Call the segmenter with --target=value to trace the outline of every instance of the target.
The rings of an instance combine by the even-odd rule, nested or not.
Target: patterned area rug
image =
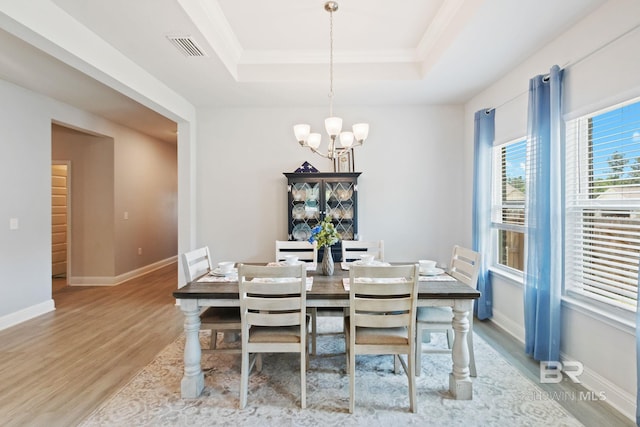
[[[423,355],[422,374],[417,380],[418,414],[409,413],[407,378],[403,373],[394,375],[392,356],[358,356],[356,378],[356,409],[354,414],[348,414],[349,381],[345,371],[344,337],[337,334],[326,334],[318,337],[318,356],[311,358],[307,378],[307,409],[300,409],[299,359],[292,354],[264,355],[262,373],[251,372],[247,408],[239,410],[240,355],[203,355],[202,365],[205,370],[205,390],[199,399],[180,399],[180,382],[183,372],[183,336],[167,347],[126,385],[85,420],[82,426],[205,426],[218,425],[241,426],[342,426],[346,425],[491,426],[582,426],[554,400],[541,399],[541,389],[523,376],[476,334],[474,341],[478,377],[473,379],[474,398],[470,401],[454,401],[448,391],[448,374],[452,368],[449,354]],[[341,330],[341,319],[323,317],[319,322],[320,331],[326,333]],[[433,342],[424,345],[444,346],[443,334],[434,334]],[[201,332],[202,344],[208,342],[207,332]]]

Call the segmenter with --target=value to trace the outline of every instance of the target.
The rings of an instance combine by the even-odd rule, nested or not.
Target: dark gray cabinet
[[[343,173],[284,173],[287,179],[288,203],[288,240],[306,240],[310,237],[312,228],[329,215],[337,230],[342,240],[358,240],[358,216],[357,195],[358,189],[357,182],[360,172]],[[333,259],[338,262],[341,257],[341,244],[332,245]]]

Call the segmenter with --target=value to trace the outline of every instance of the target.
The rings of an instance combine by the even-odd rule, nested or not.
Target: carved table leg
[[[472,382],[469,375],[469,351],[467,341],[467,335],[469,332],[469,317],[472,306],[472,300],[456,300],[453,309],[453,315],[452,326],[454,330],[454,339],[452,351],[453,367],[453,371],[449,377],[449,389],[456,400],[471,400],[473,395],[472,390]]]
[[[199,315],[199,308],[196,300],[188,299],[182,299],[180,303],[185,317],[184,329],[185,335],[184,364],[184,375],[181,382],[181,394],[182,398],[197,398],[201,393],[204,387],[204,375],[201,369],[201,349],[199,339],[200,320]]]

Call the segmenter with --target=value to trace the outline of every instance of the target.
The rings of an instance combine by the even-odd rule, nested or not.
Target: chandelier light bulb
[[[343,131],[345,132],[340,133],[340,142],[342,146],[346,148],[350,148],[353,144],[354,140],[354,135],[352,132],[348,131]]]
[[[325,126],[326,130],[330,137],[334,137],[341,133],[342,127],[342,119],[338,117],[330,117],[326,119],[325,120]]]
[[[298,124],[294,126],[294,133],[296,137],[297,141],[298,141],[302,144],[307,141],[308,137],[310,133],[310,125],[306,124]]]
[[[315,150],[320,147],[321,139],[321,134],[319,133],[310,133],[308,136],[307,143],[309,146]]]
[[[353,125],[353,133],[356,140],[357,141],[361,143],[368,137],[369,129],[369,124],[365,123],[359,123]]]

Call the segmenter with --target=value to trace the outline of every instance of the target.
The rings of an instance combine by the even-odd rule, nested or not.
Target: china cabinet
[[[358,240],[357,179],[361,172],[347,172],[343,173],[283,173],[287,178],[288,203],[287,207],[288,217],[288,240],[307,240],[311,235],[311,229],[329,215],[339,234],[341,240]],[[340,242],[332,246],[333,259],[338,262],[341,257],[341,247]],[[320,259],[323,254],[319,253]]]

